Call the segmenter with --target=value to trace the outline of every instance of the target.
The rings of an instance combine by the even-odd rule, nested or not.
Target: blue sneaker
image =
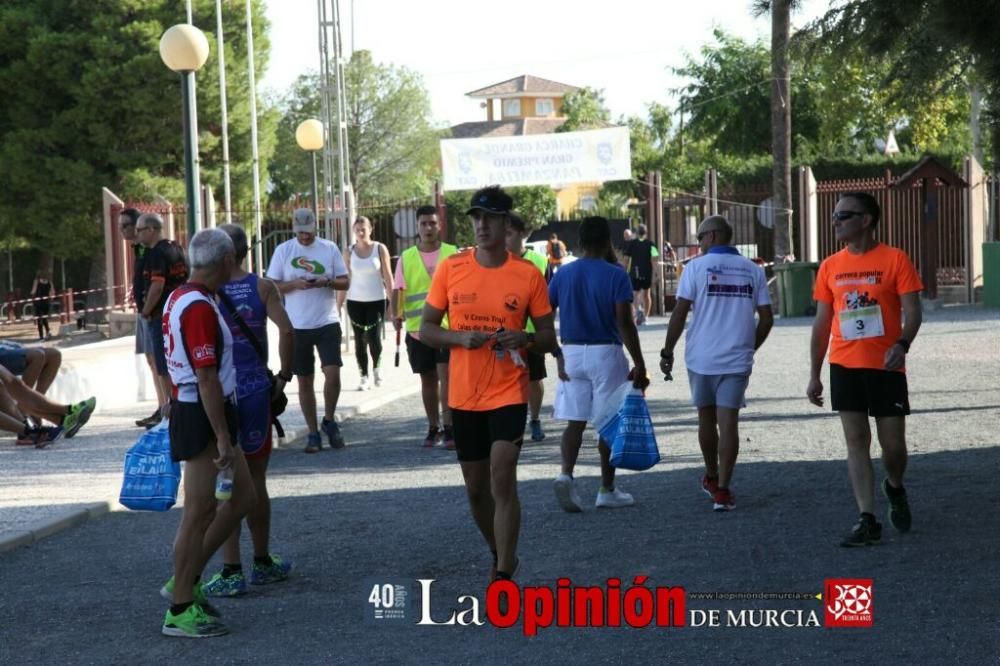
[[[292,568],[292,562],[284,560],[278,556],[271,554],[270,556],[271,563],[268,565],[260,565],[255,561],[251,570],[250,581],[250,585],[264,585],[283,581],[287,579]]]
[[[322,446],[322,440],[319,432],[307,434],[307,442],[304,451],[306,453],[315,453],[321,450]]]
[[[329,439],[330,447],[334,449],[340,449],[345,447],[345,442],[343,437],[340,432],[339,425],[335,420],[329,420],[324,417],[321,428]]]
[[[214,597],[236,597],[246,595],[248,591],[246,579],[242,572],[237,573],[227,577],[220,572],[215,574],[209,581],[203,584],[202,589],[203,593],[207,596]]]

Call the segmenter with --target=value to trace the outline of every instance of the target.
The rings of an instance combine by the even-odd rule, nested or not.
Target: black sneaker
[[[840,545],[844,547],[862,547],[879,543],[881,538],[882,526],[872,517],[862,514],[855,525],[851,532],[842,540]]]
[[[340,431],[339,424],[334,420],[329,420],[324,417],[321,427],[322,431],[326,434],[329,440],[330,447],[334,449],[341,449],[345,447],[345,441]]]
[[[883,480],[882,487],[883,493],[890,503],[888,514],[888,520],[892,526],[901,532],[906,532],[910,530],[912,521],[911,513],[909,508],[906,491],[904,487],[894,488],[891,486],[887,478]]]

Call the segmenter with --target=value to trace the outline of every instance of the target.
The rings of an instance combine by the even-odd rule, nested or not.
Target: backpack
[[[551,246],[550,256],[555,259],[559,259],[563,258],[563,244],[559,241],[550,242]]]

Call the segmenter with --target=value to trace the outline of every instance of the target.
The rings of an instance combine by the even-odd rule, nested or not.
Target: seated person
[[[0,364],[15,375],[21,376],[27,386],[43,394],[48,390],[58,373],[61,363],[61,353],[56,348],[32,347],[26,348],[18,343],[7,340],[0,340]]]
[[[12,426],[18,435],[18,444],[31,444],[41,448],[63,437],[72,438],[90,418],[96,405],[96,399],[93,397],[72,405],[55,403],[30,387],[4,367],[0,365],[0,412],[8,419],[0,418],[0,428],[10,430]],[[32,425],[24,416],[24,411],[55,424],[56,428],[46,428],[39,425]]]

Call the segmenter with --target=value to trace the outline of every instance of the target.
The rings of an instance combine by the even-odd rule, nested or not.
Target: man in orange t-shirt
[[[833,410],[839,412],[847,444],[849,474],[860,514],[857,524],[841,542],[842,546],[865,546],[881,540],[881,526],[874,517],[874,475],[870,454],[871,432],[869,418],[874,416],[886,474],[881,487],[889,502],[889,522],[901,532],[910,530],[911,516],[903,479],[907,461],[904,417],[910,413],[904,362],[922,322],[919,293],[924,289],[913,265],[904,252],[874,240],[874,231],[881,217],[877,201],[867,192],[844,193],[838,202],[832,217],[837,240],[847,245],[820,265],[814,290],[817,307],[811,342],[811,375],[806,397],[815,405],[823,406],[821,369],[829,345],[831,402]]]
[[[505,242],[513,200],[496,185],[476,192],[467,213],[474,220],[477,248],[451,256],[437,267],[426,302],[420,334],[423,341],[433,347],[450,347],[448,403],[452,411],[454,437],[473,517],[494,556],[491,580],[512,579],[517,569],[516,549],[520,523],[520,508],[516,485],[516,469],[526,421],[529,379],[525,360],[527,349],[543,354],[555,348],[553,316],[543,276],[532,263],[508,253]],[[535,324],[535,333],[524,331],[529,316]],[[451,330],[440,327],[446,313]]]

